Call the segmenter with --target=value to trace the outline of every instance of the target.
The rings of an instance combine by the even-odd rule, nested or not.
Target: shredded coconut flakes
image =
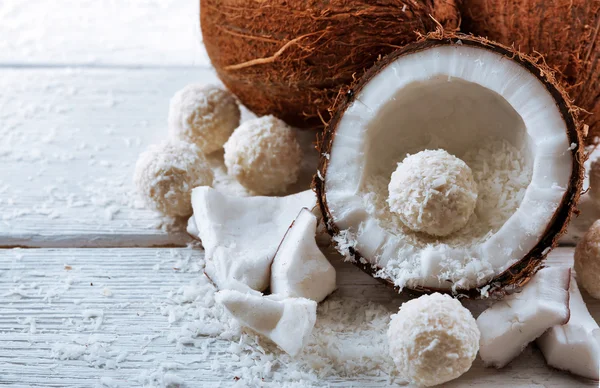
[[[174,327],[167,337],[180,349],[191,346],[197,348],[201,359],[208,361],[213,352],[223,352],[223,347],[212,345],[208,338],[229,341],[226,351],[230,358],[227,362],[211,362],[211,369],[226,379],[237,378],[240,386],[304,387],[321,386],[324,379],[331,380],[340,378],[353,379],[369,377],[392,383],[397,379],[392,360],[388,355],[386,335],[390,315],[397,311],[397,306],[355,299],[334,294],[318,306],[316,324],[308,344],[296,358],[292,358],[267,340],[252,332],[242,329],[223,307],[215,302],[216,288],[204,277],[200,277],[189,284],[169,292],[166,303],[161,307],[161,312]],[[164,377],[155,374],[154,379]]]
[[[490,139],[481,143],[480,147],[470,150],[460,157],[471,168],[474,179],[478,186],[478,197],[474,213],[465,227],[449,236],[438,238],[414,232],[404,225],[397,214],[390,212],[386,201],[388,194],[387,188],[390,174],[373,174],[366,180],[363,190],[365,194],[363,202],[368,212],[375,217],[382,228],[396,236],[410,252],[400,252],[398,258],[391,258],[381,265],[383,268],[375,275],[393,280],[400,289],[408,284],[420,284],[423,268],[428,271],[422,260],[429,260],[438,267],[431,271],[441,284],[449,280],[453,281],[455,291],[459,288],[476,286],[490,279],[495,272],[490,263],[478,257],[478,252],[473,248],[489,239],[514,213],[521,203],[532,175],[532,169],[527,165],[524,155],[507,141],[498,139]],[[351,239],[345,238],[345,246],[352,246]]]

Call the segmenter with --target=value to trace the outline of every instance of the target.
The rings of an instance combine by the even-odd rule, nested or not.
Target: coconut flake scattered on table
[[[437,238],[415,233],[404,225],[397,214],[390,212],[386,201],[389,174],[374,175],[365,182],[365,191],[364,202],[366,209],[376,216],[384,230],[392,231],[408,245],[422,254],[408,256],[413,258],[408,261],[402,258],[398,260],[390,259],[379,263],[383,268],[379,274],[395,280],[397,286],[403,287],[414,278],[422,278],[426,273],[442,282],[446,279],[452,279],[454,283],[463,278],[462,286],[468,286],[483,282],[494,274],[491,264],[484,260],[479,259],[476,248],[493,235],[516,210],[524,197],[530,177],[531,171],[521,173],[526,162],[522,153],[506,141],[490,139],[478,147],[470,150],[460,157],[470,168],[479,189],[475,211],[465,227],[444,238]],[[352,247],[354,238],[350,235],[345,238],[336,238],[338,246]],[[438,256],[443,258],[440,263],[436,262]],[[437,148],[442,144],[431,144]]]
[[[239,378],[241,386],[260,384],[276,386],[302,381],[303,386],[320,386],[323,378],[332,379],[339,378],[376,377],[393,382],[398,380],[392,360],[387,354],[387,341],[386,334],[391,314],[397,311],[400,302],[396,300],[388,304],[368,302],[334,294],[318,306],[316,324],[308,343],[296,358],[292,358],[267,340],[253,333],[242,330],[237,321],[230,316],[222,305],[215,303],[216,288],[203,276],[189,284],[170,291],[167,299],[173,302],[161,305],[161,311],[174,326],[168,337],[177,347],[192,346],[199,348],[204,358],[209,360],[211,349],[205,337],[211,337],[231,341],[228,351],[231,357],[228,363],[211,362],[211,369],[226,376]]]

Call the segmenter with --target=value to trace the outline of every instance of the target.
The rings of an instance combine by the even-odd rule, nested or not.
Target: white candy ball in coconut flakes
[[[480,332],[473,316],[459,301],[447,295],[437,293],[430,295],[425,295],[402,304],[398,313],[392,316],[387,335],[389,343],[389,351],[402,377],[417,385],[428,386],[434,386],[455,379],[469,370],[476,356],[479,349]]]
[[[213,181],[213,173],[197,145],[184,142],[172,141],[157,145],[153,145],[141,154],[136,164],[134,176],[134,182],[139,193],[143,198],[148,206],[168,216],[187,216],[192,214],[191,197],[191,190],[198,186],[211,186]]]
[[[229,174],[235,177],[243,186],[257,194],[264,195],[271,195],[282,194],[289,186],[297,181],[302,159],[302,153],[293,129],[282,121],[272,116],[266,116],[247,121],[237,128],[224,146],[225,151],[224,160]]]
[[[169,120],[169,133],[171,138],[188,142],[195,143],[203,153],[208,154],[221,149],[240,121],[240,110],[235,99],[231,93],[212,85],[190,84],[177,92],[170,101]]]
[[[464,227],[473,213],[477,202],[478,190],[470,168],[461,160],[445,151],[446,150],[425,150],[406,157],[397,167],[396,171],[392,175],[388,188],[389,192],[388,204],[391,211],[398,214],[402,222],[412,230],[435,236],[446,236]]]

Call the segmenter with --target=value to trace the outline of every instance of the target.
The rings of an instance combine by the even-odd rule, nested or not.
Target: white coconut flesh
[[[540,240],[567,190],[572,171],[572,155],[566,125],[554,99],[540,80],[518,63],[490,50],[458,44],[430,48],[401,56],[383,68],[359,91],[338,122],[324,179],[327,204],[332,220],[341,231],[336,238],[340,250],[355,249],[363,259],[380,268],[376,275],[391,280],[399,287],[425,287],[445,289],[469,289],[483,285],[524,257]],[[465,227],[446,237],[434,237],[411,231],[390,211],[386,202],[391,174],[406,156],[427,149],[443,149],[460,158],[471,168],[479,193],[475,210]]]

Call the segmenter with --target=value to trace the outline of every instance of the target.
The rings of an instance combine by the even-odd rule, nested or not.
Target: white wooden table
[[[0,249],[0,386],[21,387],[96,387],[173,386],[204,387],[244,385],[234,379],[240,366],[228,351],[229,341],[198,336],[192,347],[173,341],[173,336],[195,320],[190,315],[177,316],[172,307],[186,302],[179,299],[182,288],[200,278],[201,249],[188,246],[191,238],[143,207],[132,191],[131,176],[136,157],[147,145],[165,137],[168,101],[173,92],[190,82],[217,82],[200,43],[197,0],[173,0],[99,1],[87,0],[32,1],[0,0]],[[596,386],[547,368],[539,352],[530,346],[519,359],[500,372],[483,368],[479,360],[467,374],[447,387],[562,387]],[[353,267],[335,260],[340,287],[335,297],[382,304],[393,310],[404,300]],[[316,385],[343,387],[388,387],[388,379],[361,376],[348,380],[330,377]],[[569,263],[573,249],[561,248],[552,255],[553,262]],[[578,229],[583,231],[596,215],[578,219]],[[595,317],[600,319],[600,303],[589,300]]]

